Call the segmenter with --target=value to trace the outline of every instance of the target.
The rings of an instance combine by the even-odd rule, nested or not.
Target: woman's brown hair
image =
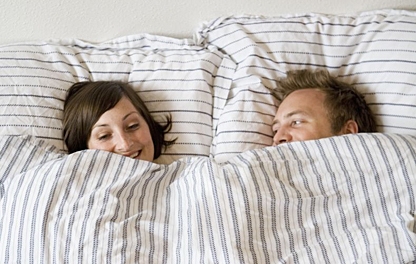
[[[162,148],[172,145],[176,140],[165,140],[165,134],[170,131],[172,124],[170,115],[166,117],[166,124],[162,125],[155,121],[144,103],[137,93],[129,85],[120,82],[106,81],[99,81],[93,82],[87,81],[73,84],[69,89],[64,105],[63,130],[63,135],[69,154],[81,150],[88,149],[88,144],[93,126],[99,119],[101,115],[115,106],[120,101],[122,97],[128,98],[148,124],[154,147],[154,159],[158,158],[162,152]]]

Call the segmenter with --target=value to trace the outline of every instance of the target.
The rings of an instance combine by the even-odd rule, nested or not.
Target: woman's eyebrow
[[[92,130],[98,127],[105,127],[110,125],[107,124],[95,124],[92,128]]]
[[[122,120],[124,121],[125,120],[131,115],[135,113],[139,115],[140,115],[137,111],[133,111],[129,113],[124,116]]]

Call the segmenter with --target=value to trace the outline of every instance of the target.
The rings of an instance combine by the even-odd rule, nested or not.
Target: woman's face
[[[123,96],[120,101],[111,109],[102,114],[99,119],[93,127],[88,144],[88,149],[99,149],[123,155],[131,158],[149,161],[153,161],[154,153],[154,146],[148,125],[144,119],[139,113],[130,100]]]

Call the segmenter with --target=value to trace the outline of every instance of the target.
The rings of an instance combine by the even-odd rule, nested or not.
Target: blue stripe
[[[308,15],[303,16],[299,16],[290,18],[281,17],[268,20],[264,19],[254,20],[254,22],[247,20],[247,17],[228,19],[224,20],[221,24],[216,26],[211,32],[222,30],[227,27],[247,27],[254,26],[255,29],[260,25],[266,25],[271,28],[280,27],[286,28],[290,28],[294,25],[307,26],[312,25],[311,28],[315,28],[316,25],[337,27],[351,27],[356,28],[375,24],[379,26],[385,24],[405,24],[412,25],[416,24],[415,22],[402,20],[396,21],[387,21],[389,20],[378,21],[374,20],[370,22],[365,22],[357,23],[354,17],[339,17],[348,19],[352,21],[352,23],[325,23],[319,20],[313,21],[314,17]],[[219,39],[219,38],[211,40],[211,43]],[[242,20],[244,22],[238,22],[238,20]],[[306,20],[309,19],[310,21]]]
[[[351,155],[354,162],[352,164],[355,168],[354,172],[357,172],[359,180],[361,184],[361,189],[357,191],[357,194],[363,192],[365,199],[364,199],[367,209],[366,214],[370,219],[373,226],[377,226],[377,221],[374,214],[373,206],[371,202],[372,197],[369,194],[368,186],[365,178],[370,176],[365,174],[361,165],[360,164],[360,158],[358,158],[355,150],[356,148],[351,139],[347,137],[343,137],[346,145],[349,152],[347,155]],[[360,220],[361,216],[356,202],[354,200],[354,212],[355,220],[358,226],[360,231],[366,247],[365,252],[370,252],[370,243],[368,239],[369,234],[365,233],[365,228]],[[351,186],[350,188],[351,180],[347,175],[346,180],[348,184],[349,191],[349,195],[353,198],[355,195]],[[374,263],[373,257],[369,254],[366,254],[368,264],[369,263]],[[343,170],[347,172],[346,168]],[[381,250],[385,250],[382,247]]]
[[[277,178],[278,175],[285,176],[286,174],[287,179],[283,178],[282,180],[279,180],[279,184],[284,195],[284,201],[283,216],[285,227],[286,234],[289,240],[289,248],[295,263],[300,263],[298,254],[295,248],[295,242],[294,235],[292,231],[290,222],[291,214],[290,210],[291,206],[291,197],[288,190],[294,185],[289,183],[291,183],[291,175],[293,175],[290,164],[285,162],[283,168],[278,168],[285,172],[285,174],[279,173],[276,169],[275,174]],[[287,157],[282,149],[277,147],[278,156],[279,160],[286,161],[290,159]],[[285,180],[287,180],[289,184],[287,186]],[[284,260],[287,256],[283,256]]]
[[[24,238],[22,237],[27,237],[27,233],[23,234],[24,227],[24,223],[26,223],[26,219],[29,221],[29,218],[25,218],[26,215],[29,210],[27,205],[30,198],[30,192],[27,191],[24,196],[22,210],[23,208],[22,212],[24,212],[21,216],[19,228],[18,239],[18,245],[17,249],[18,251],[18,255],[17,260],[13,260],[18,262],[22,262],[22,250]],[[32,147],[26,161],[24,167],[23,165],[22,171],[26,171],[29,167],[38,151],[37,147]],[[27,186],[28,189],[32,189],[33,184],[36,178],[38,177],[32,177]],[[47,155],[45,155],[42,161],[42,164],[47,159]],[[36,171],[40,171],[41,166],[37,167]],[[37,172],[34,173],[37,174]]]
[[[239,224],[237,220],[238,218],[238,214],[236,210],[236,202],[234,198],[234,197],[238,191],[236,192],[233,191],[233,186],[231,180],[233,179],[233,175],[229,172],[227,168],[223,168],[225,187],[228,199],[227,199],[230,210],[230,212],[232,223],[232,230],[235,236],[233,238],[238,255],[238,262],[240,263],[244,263],[244,253],[242,243],[241,234],[242,228]]]
[[[324,239],[321,235],[320,224],[317,218],[316,210],[318,207],[316,195],[312,190],[308,181],[308,176],[304,174],[302,163],[302,159],[297,158],[298,168],[301,172],[302,179],[305,183],[305,187],[311,200],[310,217],[312,218],[315,236],[316,236],[315,240],[317,241],[323,257],[326,263],[330,263],[327,250],[322,243],[318,241],[324,241]],[[322,173],[322,169],[317,167],[317,163],[315,159],[307,145],[302,142],[301,147],[302,145],[302,151],[304,151],[309,163],[308,163],[311,167],[314,175],[319,175],[318,179],[320,182],[320,176]],[[291,154],[296,155],[296,151]],[[311,243],[315,243],[312,240]],[[311,255],[309,259],[312,259]],[[322,192],[322,187],[321,190]]]
[[[217,222],[218,228],[219,228],[218,232],[220,236],[222,250],[220,251],[223,255],[226,263],[230,263],[231,261],[227,247],[227,236],[226,238],[223,216],[226,212],[222,212],[219,199],[219,194],[218,190],[222,190],[222,187],[216,186],[217,179],[222,179],[223,175],[223,171],[219,168],[217,166],[213,166],[213,163],[209,162],[207,164],[207,168],[209,175],[209,180],[212,187],[212,193],[215,203],[214,203]],[[222,178],[218,178],[218,174],[220,174]],[[222,184],[222,180],[218,183]]]
[[[69,263],[70,255],[70,247],[73,243],[72,242],[72,235],[74,222],[79,220],[75,218],[78,212],[80,200],[85,198],[87,188],[91,185],[90,179],[93,178],[92,182],[94,179],[91,174],[93,166],[96,162],[98,154],[98,152],[95,152],[92,158],[90,163],[85,164],[84,166],[88,166],[87,172],[84,178],[80,179],[78,177],[74,179],[74,187],[71,186],[69,189],[75,188],[77,183],[81,185],[79,192],[77,191],[78,196],[74,202],[72,203],[72,207],[69,216],[65,216],[68,218],[66,244],[65,242],[64,257],[65,263]],[[82,245],[84,241],[83,235],[81,235],[85,233],[85,225],[88,220],[91,213],[93,201],[91,201],[91,195],[87,207],[86,214],[83,220],[81,227],[81,233],[78,250],[79,254],[79,259],[81,260],[84,254]],[[96,250],[93,248],[92,256],[94,260]],[[106,170],[107,166],[107,159],[102,170]],[[75,170],[82,169],[81,166],[77,166]],[[70,192],[68,190],[68,197]],[[69,201],[67,198],[64,200]],[[77,164],[79,165],[83,163]]]
[[[358,137],[359,140],[365,152],[365,157],[368,160],[359,160],[370,165],[372,175],[375,180],[376,186],[378,193],[378,197],[377,197],[383,207],[381,209],[385,216],[385,209],[386,207],[385,202],[384,193],[380,184],[380,179],[379,174],[377,170],[377,166],[375,164],[374,156],[377,156],[378,150],[376,154],[374,147],[372,145],[368,146],[364,137]],[[383,259],[383,263],[387,263],[388,255],[386,251],[386,245],[383,238],[384,237],[379,227],[376,230],[378,236],[379,242],[379,247]],[[380,219],[375,219],[372,214],[375,210],[380,210],[380,208],[374,208],[375,209],[370,211],[372,217],[371,218],[372,222],[377,226]],[[372,197],[374,200],[374,191]],[[370,205],[367,201],[367,206],[370,206]],[[371,210],[373,208],[371,204]]]
[[[5,205],[7,204],[8,198],[11,198],[12,202],[11,215],[9,221],[9,232],[8,232],[6,241],[11,241],[11,238],[16,217],[15,215],[16,211],[16,204],[19,200],[17,196],[17,194],[21,188],[22,183],[25,177],[21,175],[18,181],[17,190],[14,194],[7,195],[3,197],[2,196],[4,206],[2,210],[4,214],[5,210]],[[13,168],[11,167],[15,166],[16,162],[20,162],[19,155],[22,150],[26,144],[26,142],[22,141],[24,142],[20,142],[19,146],[17,146],[17,150],[14,154],[14,158],[12,158],[11,163],[12,164],[8,164],[8,168]],[[10,260],[10,244],[12,243],[6,243],[6,250],[4,258],[6,263],[7,263],[14,260]],[[0,224],[0,237],[3,237],[2,233],[3,227],[3,221],[1,221]],[[3,184],[6,179],[3,175],[2,180],[1,182]],[[17,178],[13,180],[17,182]]]
[[[339,208],[341,215],[342,219],[342,224],[344,231],[346,234],[352,251],[355,259],[359,259],[359,254],[355,245],[353,236],[348,228],[348,221],[346,220],[346,216],[343,208],[348,207],[349,203],[352,206],[355,218],[358,226],[362,226],[359,220],[357,205],[357,202],[354,194],[353,185],[351,181],[351,176],[347,167],[346,166],[344,161],[345,157],[349,157],[350,153],[342,153],[338,147],[337,142],[334,141],[334,138],[330,138],[330,143],[334,151],[335,157],[335,161],[338,161],[338,165],[339,165],[342,171],[342,175],[335,175],[336,177],[335,181],[337,185],[338,190],[338,181],[342,182],[341,183],[341,188],[344,183],[346,183],[348,191],[348,196],[351,200],[345,199],[347,205],[345,206],[342,205],[342,197],[340,194],[338,204],[339,202]]]
[[[415,205],[415,196],[413,192],[410,177],[414,177],[408,173],[406,163],[404,162],[404,158],[401,150],[397,144],[397,142],[395,139],[395,135],[389,136],[391,135],[385,135],[392,145],[398,160],[400,162],[400,166],[401,176],[402,176],[407,188],[404,188],[409,192],[408,196],[410,199],[412,208],[416,208]],[[416,245],[413,241],[412,237],[410,237],[408,233],[404,232],[406,236],[407,241],[409,245],[412,249],[413,256],[416,260]],[[401,201],[400,197],[403,197],[403,192],[400,187],[396,192],[396,200],[400,203],[396,203],[398,206],[397,213],[400,213],[402,210]],[[403,230],[407,230],[406,222],[400,214],[397,216],[401,221]],[[413,159],[416,165],[416,158],[415,151],[413,147],[411,147],[409,152],[413,152]],[[400,179],[390,177],[390,180],[393,181],[395,188],[396,186],[396,182]],[[401,188],[400,184],[399,185]]]
[[[335,234],[333,227],[334,226],[333,221],[331,216],[331,212],[329,209],[329,204],[328,204],[330,195],[326,194],[325,189],[323,185],[322,179],[319,179],[319,186],[324,197],[324,201],[325,215],[328,223],[328,227],[331,238],[333,241],[340,263],[346,263],[345,259],[337,234]],[[333,171],[331,167],[331,161],[325,152],[325,149],[321,143],[321,142],[317,141],[316,144],[317,148],[324,163],[326,171],[325,172],[326,177],[330,177],[331,179],[332,186],[335,190],[336,194],[336,198],[338,209],[342,212],[340,208],[340,200],[339,193],[336,181],[336,176]],[[343,220],[345,216],[342,216]]]

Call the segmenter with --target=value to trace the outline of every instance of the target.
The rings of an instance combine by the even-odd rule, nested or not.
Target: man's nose
[[[292,139],[291,135],[290,134],[286,129],[282,128],[280,128],[276,133],[273,138],[273,145],[275,146],[284,143],[290,142]]]

